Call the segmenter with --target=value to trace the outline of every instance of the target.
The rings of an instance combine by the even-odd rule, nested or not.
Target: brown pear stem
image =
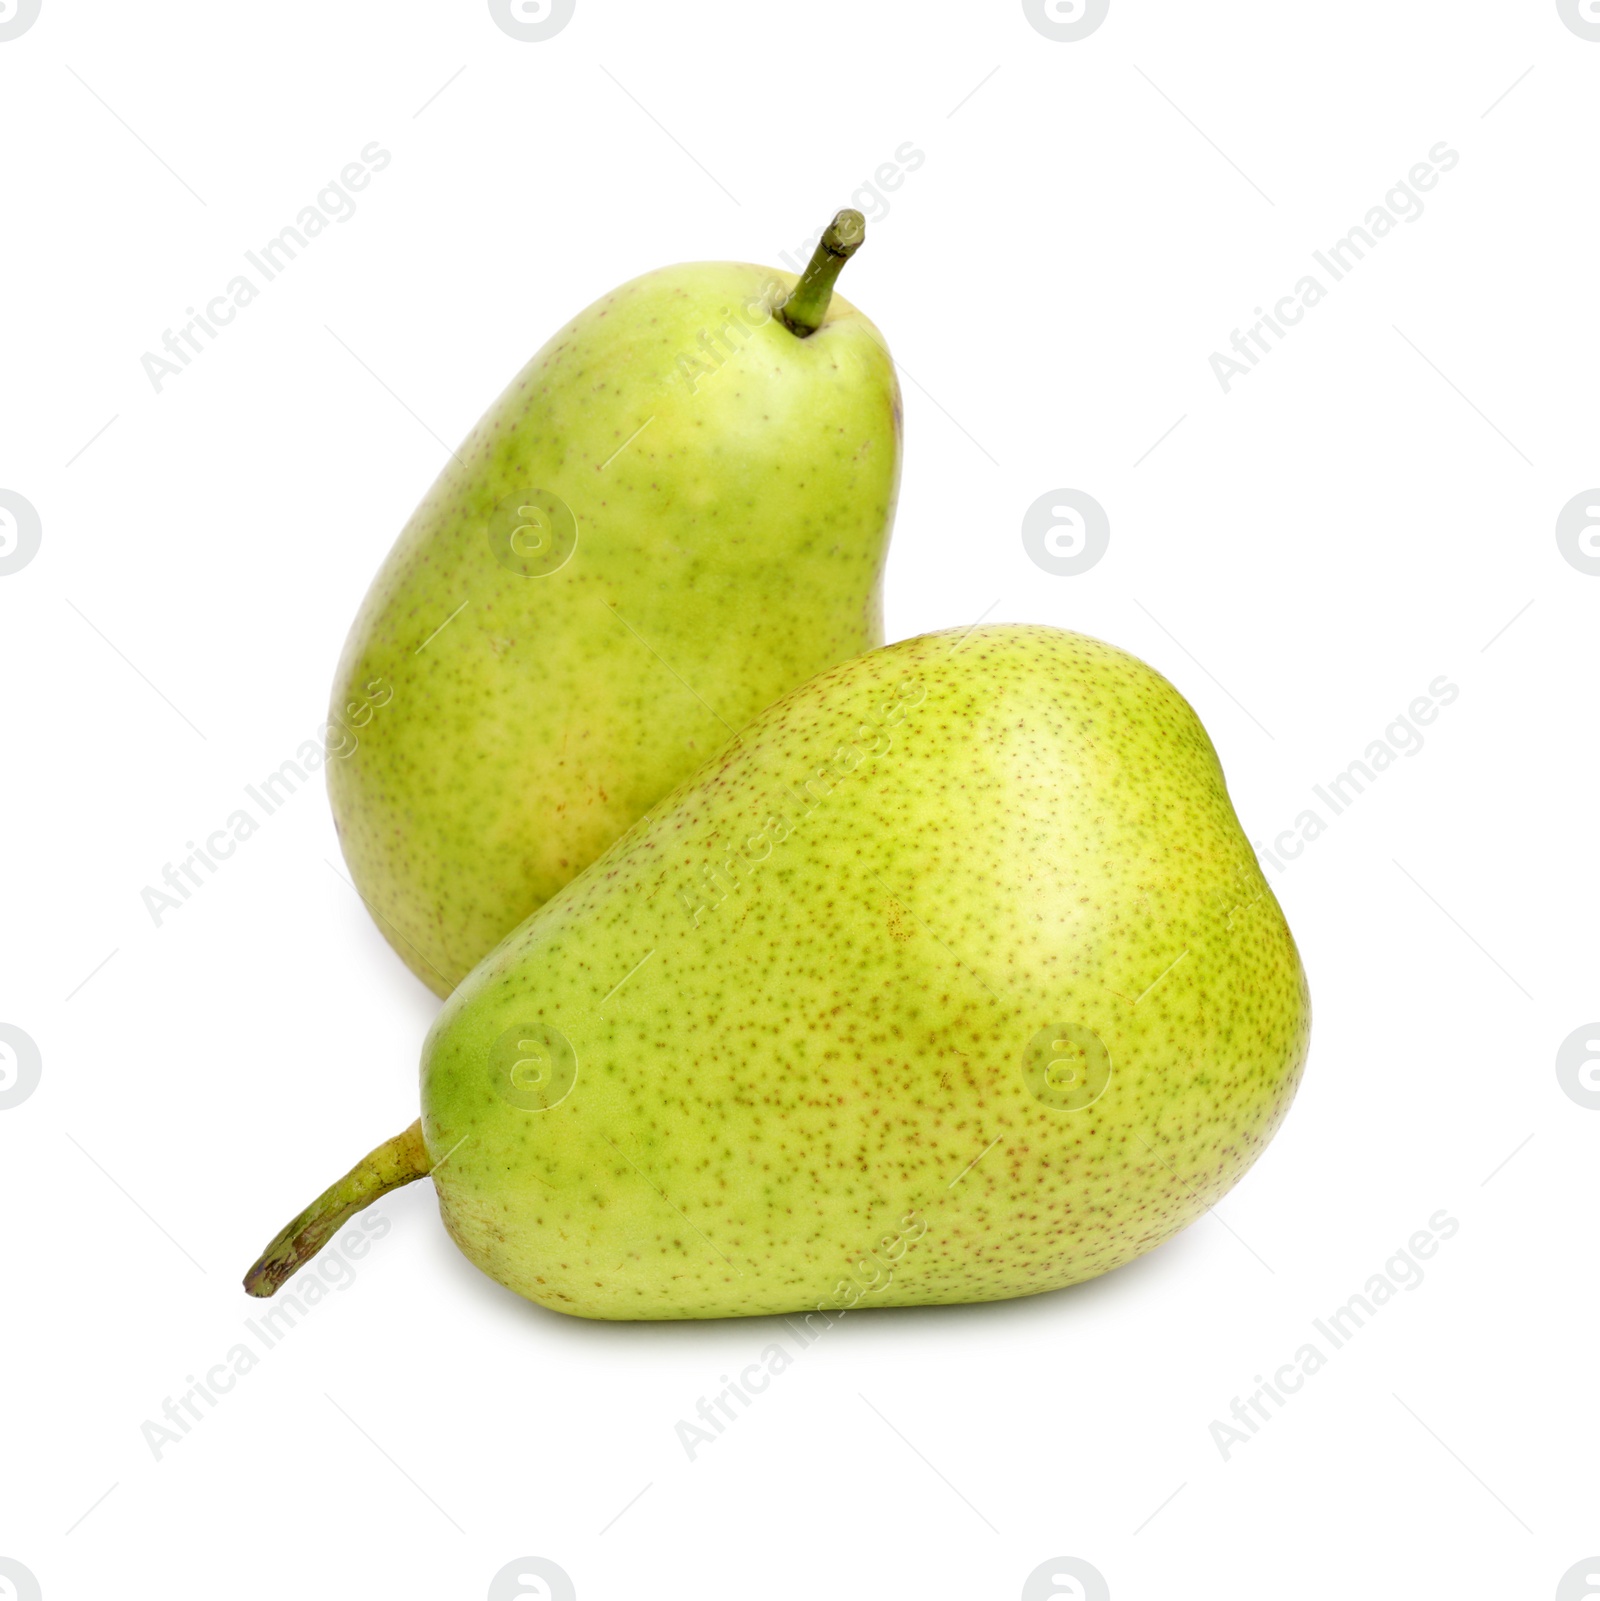
[[[263,1298],[272,1296],[296,1271],[319,1252],[347,1220],[390,1191],[428,1175],[433,1165],[424,1144],[420,1119],[398,1135],[378,1146],[294,1219],[269,1244],[243,1280],[249,1294]]]

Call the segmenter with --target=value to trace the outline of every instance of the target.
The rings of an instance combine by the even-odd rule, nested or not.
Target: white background
[[[1119,1],[1088,39],[1051,42],[1018,5],[587,1],[553,40],[516,43],[483,5],[133,6],[45,0],[39,21],[0,49],[5,211],[0,483],[38,509],[41,551],[0,583],[7,764],[0,1017],[38,1042],[40,1086],[0,1115],[0,1555],[32,1571],[44,1597],[479,1596],[519,1556],[558,1562],[582,1597],[1014,1596],[1054,1556],[1093,1563],[1115,1597],[1555,1596],[1563,1573],[1599,1548],[1593,1198],[1600,1116],[1561,1091],[1557,1048],[1600,1012],[1596,983],[1594,645],[1600,583],[1557,549],[1560,508],[1598,482],[1595,174],[1599,52],[1547,1],[1394,6]],[[1110,1278],[1022,1303],[849,1317],[691,1463],[673,1428],[772,1340],[777,1324],[589,1325],[516,1301],[457,1255],[422,1184],[380,1203],[391,1225],[347,1290],[331,1295],[157,1461],[140,1429],[246,1335],[240,1275],[271,1232],[353,1159],[416,1115],[416,1054],[436,1004],[388,950],[347,885],[321,786],[302,791],[158,929],[139,897],[319,727],[337,653],[368,579],[453,445],[549,332],[616,282],[677,259],[738,258],[774,264],[845,203],[874,219],[843,285],[906,364],[906,476],[887,589],[890,638],[988,618],[1056,623],[1116,641],[1173,678],[1213,733],[1249,836],[1269,844],[1441,674],[1460,697],[1273,882],[1310,971],[1316,1024],[1305,1086],[1272,1149],[1211,1218]],[[329,229],[159,395],[140,362],[373,140],[393,154],[349,219]],[[1443,140],[1460,163],[1230,394],[1208,363]],[[1225,1461],[1210,1430],[1444,1208],[1460,1231],[1288,1404]],[[1111,517],[1110,552],[1082,577],[1047,576],[1022,549],[1024,511],[1058,487],[1093,494]],[[908,141],[926,157],[892,194],[857,192]]]

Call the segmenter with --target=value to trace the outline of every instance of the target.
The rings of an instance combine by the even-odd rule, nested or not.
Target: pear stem
[[[243,1284],[249,1295],[271,1297],[297,1270],[316,1255],[348,1219],[390,1191],[428,1175],[433,1165],[424,1144],[420,1119],[398,1135],[378,1146],[278,1233],[246,1275]]]
[[[835,283],[844,265],[864,243],[866,222],[858,210],[846,209],[838,212],[819,243],[805,271],[793,290],[777,311],[778,318],[800,338],[809,337],[822,323],[830,303]]]

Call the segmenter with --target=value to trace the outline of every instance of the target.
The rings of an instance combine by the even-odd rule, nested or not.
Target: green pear
[[[605,1319],[694,1318],[993,1300],[1051,1290],[1107,1272],[1164,1242],[1218,1201],[1254,1162],[1287,1112],[1309,1044],[1309,996],[1294,941],[1235,815],[1215,751],[1190,705],[1153,669],[1110,645],[1046,627],[994,627],[924,636],[837,665],[778,702],[486,958],[446,1003],[423,1049],[421,1121],[373,1154],[279,1235],[245,1281],[252,1294],[269,1295],[353,1212],[396,1185],[431,1172],[446,1228],[475,1265],[522,1296],[566,1313]]]
[[[447,994],[481,957],[771,702],[818,671],[882,643],[881,577],[899,487],[901,407],[895,372],[881,334],[831,287],[865,233],[860,213],[840,212],[802,279],[759,266],[715,262],[671,267],[628,282],[591,306],[532,358],[468,436],[407,524],[357,615],[334,681],[327,773],[334,816],[355,886],[389,941],[425,983]]]

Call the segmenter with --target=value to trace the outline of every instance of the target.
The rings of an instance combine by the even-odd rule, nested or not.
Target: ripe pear
[[[900,479],[901,402],[892,360],[876,327],[831,288],[865,234],[859,212],[838,215],[803,278],[737,262],[668,267],[626,283],[588,308],[532,358],[460,446],[406,526],[357,615],[333,684],[328,787],[353,882],[387,938],[421,980],[444,995],[499,941],[773,700],[821,670],[882,643],[881,580]]]
[[[1215,750],[1191,707],[1155,670],[1108,644],[1046,627],[997,626],[921,637],[839,664],[781,700],[523,925],[469,976],[443,1008],[422,1053],[422,1119],[369,1157],[276,1238],[245,1283],[267,1296],[353,1212],[389,1188],[431,1172],[446,1228],[475,1265],[519,1294],[553,1309],[604,1320],[693,1318],[992,1300],[1047,1291],[1107,1272],[1162,1243],[1218,1201],[1250,1167],[1286,1115],[1309,1045],[1309,993],[1294,941],[1232,808]]]

